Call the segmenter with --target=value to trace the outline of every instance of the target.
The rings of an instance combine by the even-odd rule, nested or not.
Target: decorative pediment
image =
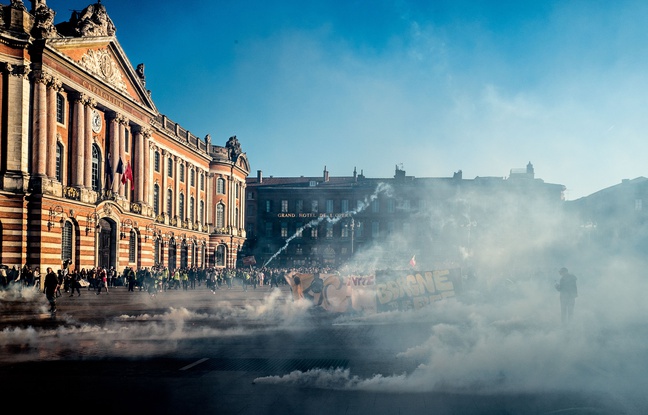
[[[106,82],[123,91],[127,91],[127,85],[117,64],[113,59],[110,53],[105,49],[100,49],[98,50],[88,50],[86,54],[82,56],[81,60],[79,62],[80,65],[90,72],[103,78]]]

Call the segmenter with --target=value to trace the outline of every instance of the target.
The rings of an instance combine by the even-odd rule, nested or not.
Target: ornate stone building
[[[109,267],[150,267],[158,263],[173,268],[188,266],[235,267],[238,252],[244,243],[245,189],[250,164],[234,136],[223,147],[212,145],[209,135],[202,140],[158,112],[145,85],[144,65],[133,67],[115,37],[116,30],[102,3],[91,4],[81,12],[73,12],[69,21],[54,26],[54,11],[42,0],[33,2],[29,11],[20,0],[0,7],[0,263],[11,266],[28,264],[43,270],[50,265],[57,270],[66,259],[76,268]]]

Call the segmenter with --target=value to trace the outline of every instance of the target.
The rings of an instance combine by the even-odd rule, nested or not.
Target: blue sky
[[[462,169],[464,179],[479,176],[508,176],[510,168],[523,168],[531,160],[538,178],[567,186],[566,198],[572,200],[635,177],[647,176],[648,134],[648,28],[648,1],[387,1],[207,1],[177,2],[102,0],[117,28],[116,37],[134,66],[145,62],[147,86],[159,111],[200,137],[210,134],[215,144],[224,145],[229,136],[237,135],[250,160],[253,175],[261,169],[265,176],[319,176],[326,166],[332,176],[350,176],[355,167],[369,177],[392,177],[397,164],[415,177],[447,177]],[[90,0],[48,0],[47,4],[57,12],[56,22],[68,20],[72,9],[82,10]]]

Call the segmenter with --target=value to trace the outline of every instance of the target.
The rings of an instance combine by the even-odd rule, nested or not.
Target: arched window
[[[173,191],[170,189],[168,189],[167,194],[167,199],[166,214],[170,217],[172,217],[172,215],[173,209],[172,211],[173,205]]]
[[[181,182],[185,182],[185,168],[184,164],[180,163],[178,167],[179,169],[179,178]]]
[[[97,146],[93,144],[92,149],[92,188],[95,192],[99,192],[101,190],[100,161],[101,158],[99,150]]]
[[[159,151],[155,151],[154,156],[154,168],[156,172],[160,172],[160,155]]]
[[[153,257],[154,263],[155,265],[159,265],[161,264],[160,251],[161,253],[160,247],[160,243],[161,241],[159,239],[154,241],[154,250],[153,254],[154,258]]]
[[[224,214],[225,208],[224,204],[220,203],[217,205],[216,212],[216,227],[219,228],[223,228],[225,225]]]
[[[71,222],[66,221],[63,226],[62,232],[61,247],[61,261],[72,260],[73,244],[73,227]]]
[[[57,123],[61,124],[65,124],[65,99],[61,93],[57,93],[56,100],[56,115]]]
[[[194,198],[192,197],[190,197],[189,202],[189,221],[193,223],[194,221]]]
[[[58,182],[62,182],[63,178],[63,167],[64,163],[63,156],[63,146],[61,143],[57,143],[56,148],[56,179]]]
[[[185,201],[184,198],[184,194],[182,193],[180,193],[179,200],[178,216],[179,216],[181,221],[184,221],[185,217],[184,206]]]
[[[136,259],[136,234],[134,230],[130,230],[129,247],[129,263],[135,263]]]
[[[156,183],[153,188],[153,206],[154,212],[156,216],[159,215],[159,194],[160,188],[158,184]]]
[[[225,180],[222,178],[218,178],[217,181],[217,193],[220,194],[225,194]]]
[[[226,247],[223,245],[219,245],[216,250],[216,266],[225,266],[226,251]]]

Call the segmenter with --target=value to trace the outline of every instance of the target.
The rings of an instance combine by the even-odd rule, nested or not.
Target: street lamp
[[[124,239],[126,235],[126,232],[127,228],[131,230],[133,226],[133,222],[129,219],[127,218],[122,221],[120,235],[120,239]]]
[[[86,228],[85,230],[87,235],[92,232],[95,228],[95,224],[96,225],[96,229],[100,229],[99,220],[99,214],[96,212],[92,212],[88,217],[86,223]]]
[[[54,220],[57,216],[61,216],[60,222],[61,226],[64,222],[63,212],[63,208],[61,206],[57,205],[55,206],[50,208],[49,213],[49,219],[47,223],[48,229],[49,231],[54,225]]]

